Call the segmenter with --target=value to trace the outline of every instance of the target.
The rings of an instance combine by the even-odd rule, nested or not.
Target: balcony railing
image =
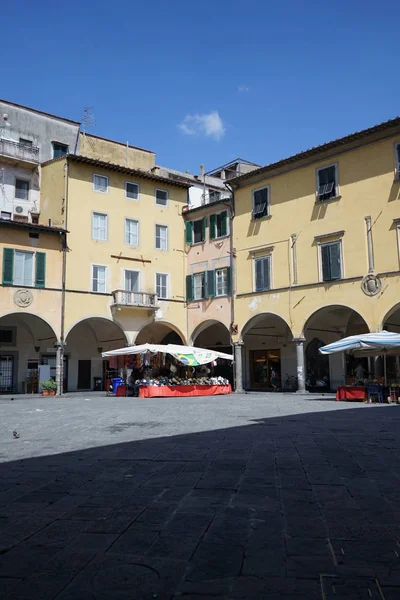
[[[25,144],[4,139],[0,139],[0,155],[6,156],[23,162],[34,163],[39,163],[39,148],[35,146],[32,146]]]
[[[125,290],[115,290],[112,292],[113,300],[113,304],[117,306],[138,307],[140,308],[155,309],[157,308],[156,303],[157,298],[156,294],[152,294],[143,292],[137,292]]]

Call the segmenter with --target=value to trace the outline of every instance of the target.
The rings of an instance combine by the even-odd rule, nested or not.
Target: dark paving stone
[[[235,546],[224,546],[212,543],[205,542],[201,542],[198,546],[190,562],[186,579],[190,581],[203,581],[226,578],[239,575],[241,569],[243,558],[243,550]]]
[[[114,534],[96,533],[82,533],[75,538],[76,539],[67,546],[73,550],[79,551],[99,553],[100,552],[104,552],[118,539],[118,535]]]
[[[134,523],[131,527],[116,540],[109,550],[109,552],[131,554],[140,556],[145,553],[151,546],[157,538],[159,534],[159,531],[149,528],[138,523]]]
[[[376,579],[364,577],[349,577],[331,576],[323,575],[321,578],[321,584],[324,600],[336,600],[339,598],[370,598],[373,600],[382,600],[382,597],[379,584]]]
[[[332,553],[327,539],[303,538],[295,538],[285,537],[285,543],[286,553],[288,557],[297,556],[326,556],[332,559]]]

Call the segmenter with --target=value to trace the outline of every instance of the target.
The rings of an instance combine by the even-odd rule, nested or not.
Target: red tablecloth
[[[336,393],[336,401],[343,400],[366,400],[366,387],[362,386],[340,386]]]
[[[168,397],[201,396],[208,396],[228,394],[232,393],[232,389],[230,385],[221,386],[213,385],[189,385],[187,386],[141,386],[139,389],[139,397],[143,398],[156,397]]]

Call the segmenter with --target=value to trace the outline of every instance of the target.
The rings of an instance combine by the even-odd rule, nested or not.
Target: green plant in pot
[[[45,380],[40,382],[40,385],[42,389],[42,395],[45,396],[55,396],[57,389],[57,383],[53,380],[55,379],[48,379],[50,380]]]

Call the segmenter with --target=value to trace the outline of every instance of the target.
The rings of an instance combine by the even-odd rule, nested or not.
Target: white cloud
[[[249,87],[245,85],[239,85],[238,88],[238,92],[243,93],[248,93],[250,91],[250,87]]]
[[[212,138],[218,141],[225,135],[225,128],[222,119],[217,111],[212,111],[205,114],[188,114],[178,126],[181,131],[186,135],[201,135]]]

